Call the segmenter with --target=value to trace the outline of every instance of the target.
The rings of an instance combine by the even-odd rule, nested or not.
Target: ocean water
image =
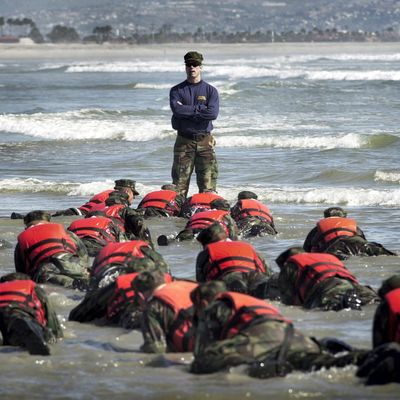
[[[0,49],[0,236],[15,246],[17,235],[23,230],[22,221],[8,218],[13,211],[24,213],[34,209],[61,209],[80,205],[96,192],[112,187],[115,178],[135,178],[140,195],[134,202],[135,207],[144,194],[169,181],[175,132],[170,127],[169,87],[185,79],[183,55],[194,48],[204,53],[203,78],[219,89],[221,106],[214,130],[219,168],[218,192],[233,204],[240,190],[252,190],[271,208],[279,233],[276,237],[251,239],[252,243],[276,269],[274,258],[290,246],[300,245],[325,208],[335,205],[343,206],[364,231],[368,239],[382,243],[391,250],[399,252],[400,190],[400,169],[398,162],[400,151],[400,44],[298,44],[166,46],[78,51],[67,47],[61,51],[38,48],[24,52],[7,52],[7,46]],[[68,314],[84,294],[48,285],[46,289],[53,301],[65,329],[65,338],[52,348],[52,356],[48,358],[33,357],[13,348],[0,348],[0,392],[5,399],[29,397],[75,399],[119,398],[150,399],[261,399],[269,395],[284,399],[300,398],[359,399],[398,398],[398,384],[366,389],[354,375],[355,367],[307,374],[293,373],[284,378],[261,381],[245,377],[239,368],[207,376],[192,376],[187,371],[191,354],[153,356],[140,353],[141,334],[117,328],[67,322]],[[333,336],[359,347],[371,347],[371,329],[375,306],[366,306],[362,312],[351,311],[333,312],[306,311],[276,303],[278,307],[305,333],[318,337]],[[351,258],[346,264],[362,283],[378,289],[382,280],[400,271],[398,257]],[[193,278],[196,254],[201,250],[197,243],[182,243],[159,248],[176,276]],[[180,232],[185,223],[182,219],[155,220],[148,221],[153,236]],[[0,274],[13,271],[13,248],[0,250]],[[56,219],[68,225],[74,217]],[[194,179],[189,194],[197,192]]]

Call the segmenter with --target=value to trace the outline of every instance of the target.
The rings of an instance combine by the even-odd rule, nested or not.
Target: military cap
[[[187,53],[186,53],[184,57],[184,60],[185,64],[195,63],[199,63],[197,64],[200,65],[203,63],[203,55],[200,53],[195,51],[191,51]]]
[[[215,199],[217,200],[213,200],[210,204],[211,208],[214,209],[228,211],[230,210],[230,205],[227,200],[221,199]]]
[[[250,191],[240,191],[238,195],[238,200],[247,199],[257,199],[258,197],[254,192]]]
[[[177,186],[174,184],[165,184],[161,186],[161,189],[164,190],[177,191]]]
[[[216,222],[204,229],[198,234],[197,239],[200,243],[204,246],[211,243],[221,241],[219,240],[224,240],[227,238],[227,234],[221,225],[217,222]]]
[[[32,211],[25,215],[24,220],[24,224],[27,225],[33,222],[34,221],[50,221],[51,217],[51,214],[46,211],[38,210],[34,210],[36,211]]]
[[[135,195],[139,195],[139,192],[135,189],[136,181],[129,179],[118,179],[120,180],[115,180],[115,188],[130,188]]]
[[[301,247],[291,247],[283,252],[277,257],[275,261],[279,268],[282,268],[285,263],[289,257],[294,256],[294,255],[303,253],[306,251]]]
[[[164,274],[160,271],[157,270],[153,271],[144,271],[139,274],[134,281],[132,285],[135,291],[140,292],[152,291],[159,286],[164,283],[165,283],[165,279]]]
[[[345,218],[347,215],[347,213],[343,208],[339,207],[331,207],[324,210],[324,216],[325,218],[334,217],[340,217]]]

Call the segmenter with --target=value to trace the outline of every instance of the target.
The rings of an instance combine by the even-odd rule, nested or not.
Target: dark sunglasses
[[[190,67],[197,67],[201,65],[200,63],[196,62],[190,62],[192,63],[188,63],[184,64],[187,65],[185,66],[189,68]]]

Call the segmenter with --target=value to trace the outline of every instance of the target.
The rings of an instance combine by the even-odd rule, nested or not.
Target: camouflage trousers
[[[275,357],[285,339],[287,323],[270,320],[266,322],[255,325],[243,331],[228,339],[216,341],[203,348],[202,351],[195,353],[195,359],[191,366],[191,372],[196,373],[209,373],[241,364],[250,364],[267,358],[271,356]],[[288,359],[295,358],[302,358],[308,354],[319,355],[320,351],[319,345],[314,341],[295,330],[294,335],[290,343],[287,355]]]
[[[89,276],[87,268],[88,268],[87,260],[68,253],[62,253],[52,257],[39,267],[33,279],[37,282],[45,283],[46,282],[70,288],[72,288],[81,283],[87,285]]]
[[[211,134],[206,136],[200,141],[188,139],[178,135],[174,147],[174,159],[171,173],[173,182],[177,187],[180,194],[186,197],[189,189],[190,179],[194,169],[195,170],[198,189],[200,193],[206,190],[216,190],[218,171],[218,167],[215,152],[215,139]]]

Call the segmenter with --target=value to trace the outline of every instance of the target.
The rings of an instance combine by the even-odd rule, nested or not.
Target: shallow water
[[[199,46],[207,61],[202,76],[220,90],[221,109],[215,130],[220,171],[218,192],[233,203],[239,190],[253,190],[272,210],[279,233],[276,237],[251,239],[254,245],[276,270],[274,259],[289,246],[300,245],[326,207],[341,204],[357,220],[368,238],[381,243],[391,250],[399,252],[398,223],[400,218],[399,121],[399,81],[400,45],[293,45]],[[17,235],[23,230],[22,221],[8,219],[12,211],[26,212],[33,209],[59,209],[80,205],[93,194],[112,186],[114,179],[129,177],[136,179],[139,192],[144,194],[169,181],[174,133],[169,126],[168,88],[184,78],[181,59],[187,48],[166,46],[137,51],[119,51],[115,57],[106,52],[68,53],[49,58],[47,51],[30,57],[0,58],[0,237],[15,246]],[[158,356],[140,354],[141,334],[116,328],[67,322],[68,312],[82,299],[82,293],[47,285],[47,290],[65,327],[65,338],[52,348],[52,357],[42,359],[13,348],[0,348],[0,393],[7,398],[109,398],[223,399],[264,398],[269,395],[284,399],[302,398],[359,399],[397,398],[398,384],[366,389],[354,375],[354,368],[305,374],[295,373],[283,378],[261,381],[243,376],[240,368],[208,376],[193,376],[186,372],[191,354]],[[366,306],[362,312],[349,311],[333,312],[305,311],[276,303],[284,315],[292,319],[300,330],[317,337],[333,336],[360,347],[370,347],[374,306]],[[400,271],[398,257],[351,258],[346,264],[362,283],[378,288],[382,280]],[[159,248],[177,277],[194,278],[195,259],[200,249],[198,243],[182,243]],[[179,219],[149,220],[152,235],[178,233],[185,222]],[[13,271],[13,248],[0,250],[0,274]],[[73,217],[56,219],[68,226]],[[193,184],[190,193],[197,191]]]

